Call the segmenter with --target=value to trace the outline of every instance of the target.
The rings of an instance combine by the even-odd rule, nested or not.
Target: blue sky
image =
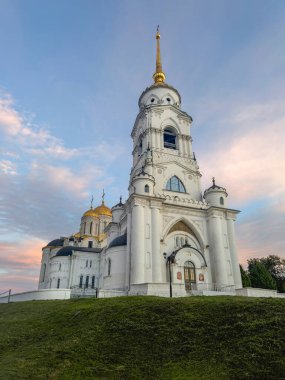
[[[111,207],[122,195],[126,199],[131,160],[131,130],[138,110],[137,101],[142,91],[151,84],[155,65],[155,27],[160,24],[163,66],[167,82],[178,89],[182,97],[182,108],[194,118],[192,131],[193,145],[203,176],[203,188],[208,187],[212,176],[229,191],[229,206],[242,210],[237,225],[237,237],[241,262],[246,263],[247,258],[273,254],[284,255],[285,201],[285,167],[283,155],[285,136],[285,69],[285,1],[206,1],[75,1],[71,0],[31,1],[0,0],[0,44],[2,51],[0,63],[0,289],[10,288],[17,290],[32,289],[36,287],[41,256],[41,246],[53,238],[77,231],[82,213],[87,209],[92,193],[99,204],[103,187],[106,193],[106,203]]]

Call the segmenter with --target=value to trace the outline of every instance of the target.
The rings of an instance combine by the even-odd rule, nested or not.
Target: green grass
[[[156,379],[220,379],[285,379],[285,299],[259,299],[232,297],[194,297],[182,299],[166,299],[154,297],[123,297],[110,299],[90,299],[59,301],[40,301],[5,304],[0,304],[0,379]]]

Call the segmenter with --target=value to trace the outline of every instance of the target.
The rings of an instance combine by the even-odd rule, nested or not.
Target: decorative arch
[[[186,232],[195,237],[196,237],[194,233],[190,227],[183,222],[185,221],[180,220],[170,228],[167,235],[168,235],[173,232],[178,231]]]
[[[187,246],[182,247],[175,251],[170,255],[170,260],[173,262],[177,261],[175,262],[180,266],[184,266],[185,262],[190,261],[193,263],[195,267],[197,266],[194,261],[192,257],[191,261],[189,258],[189,251],[194,250],[197,260],[199,260],[201,266],[206,267],[207,267],[207,263],[205,258],[202,252],[196,248],[191,246],[192,247],[185,245]]]
[[[163,96],[162,100],[163,100],[165,104],[169,104],[174,105],[175,103],[175,101],[173,97],[170,93],[167,93],[167,94]]]
[[[177,134],[181,134],[181,131],[179,126],[175,120],[174,119],[170,117],[170,118],[165,119],[161,124],[160,128],[162,129],[160,130],[163,130],[168,127],[173,129],[177,131],[176,132]]]
[[[163,234],[163,241],[170,233],[170,231],[172,227],[178,224],[178,222],[183,222],[183,224],[187,226],[192,232],[192,236],[194,236],[203,250],[206,245],[206,243],[202,233],[198,227],[193,223],[187,219],[185,218],[180,218],[175,220],[165,227]]]

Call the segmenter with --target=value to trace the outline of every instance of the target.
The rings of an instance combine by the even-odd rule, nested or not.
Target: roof
[[[225,192],[227,196],[227,194],[226,189],[223,187],[216,185],[215,180],[215,178],[213,178],[213,185],[204,191],[204,195],[209,192],[214,191]]]
[[[64,240],[63,238],[59,238],[61,239],[56,239],[49,242],[46,247],[58,247],[63,246]]]
[[[86,211],[83,215],[83,217],[94,217],[98,218],[99,216],[97,212],[91,207],[90,209]]]
[[[72,255],[74,251],[78,251],[90,253],[99,253],[103,250],[100,248],[93,248],[81,247],[71,246],[67,246],[62,248],[56,253],[55,257],[56,256],[70,256]]]
[[[102,202],[102,204],[100,206],[96,207],[94,211],[98,214],[100,215],[104,215],[110,217],[112,217],[112,213],[111,209],[104,204],[104,202]]]
[[[176,92],[179,98],[179,102],[181,103],[181,97],[179,93],[173,86],[169,85],[166,83],[155,83],[145,89],[141,95],[139,99],[138,104],[140,104],[141,100],[146,93],[151,90],[158,87],[161,87],[170,89]]]
[[[126,234],[117,237],[113,240],[112,241],[109,245],[108,248],[119,246],[122,246],[127,245],[127,233],[124,233]]]

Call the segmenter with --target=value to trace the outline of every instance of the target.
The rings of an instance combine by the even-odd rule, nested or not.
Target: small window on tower
[[[111,260],[112,259],[108,258],[108,264],[107,273],[109,277],[111,274]]]
[[[146,184],[145,187],[145,192],[148,193],[149,193],[149,185]]]
[[[138,155],[141,155],[143,147],[142,138],[141,136],[138,142]]]
[[[153,97],[151,100],[151,103],[154,103],[155,101],[155,99]]]
[[[83,284],[83,275],[81,275],[80,278],[79,284],[79,288],[82,288]]]
[[[169,104],[171,101],[171,100],[172,99],[168,98],[166,99]]]
[[[220,205],[224,205],[224,201],[223,197],[220,197]]]

